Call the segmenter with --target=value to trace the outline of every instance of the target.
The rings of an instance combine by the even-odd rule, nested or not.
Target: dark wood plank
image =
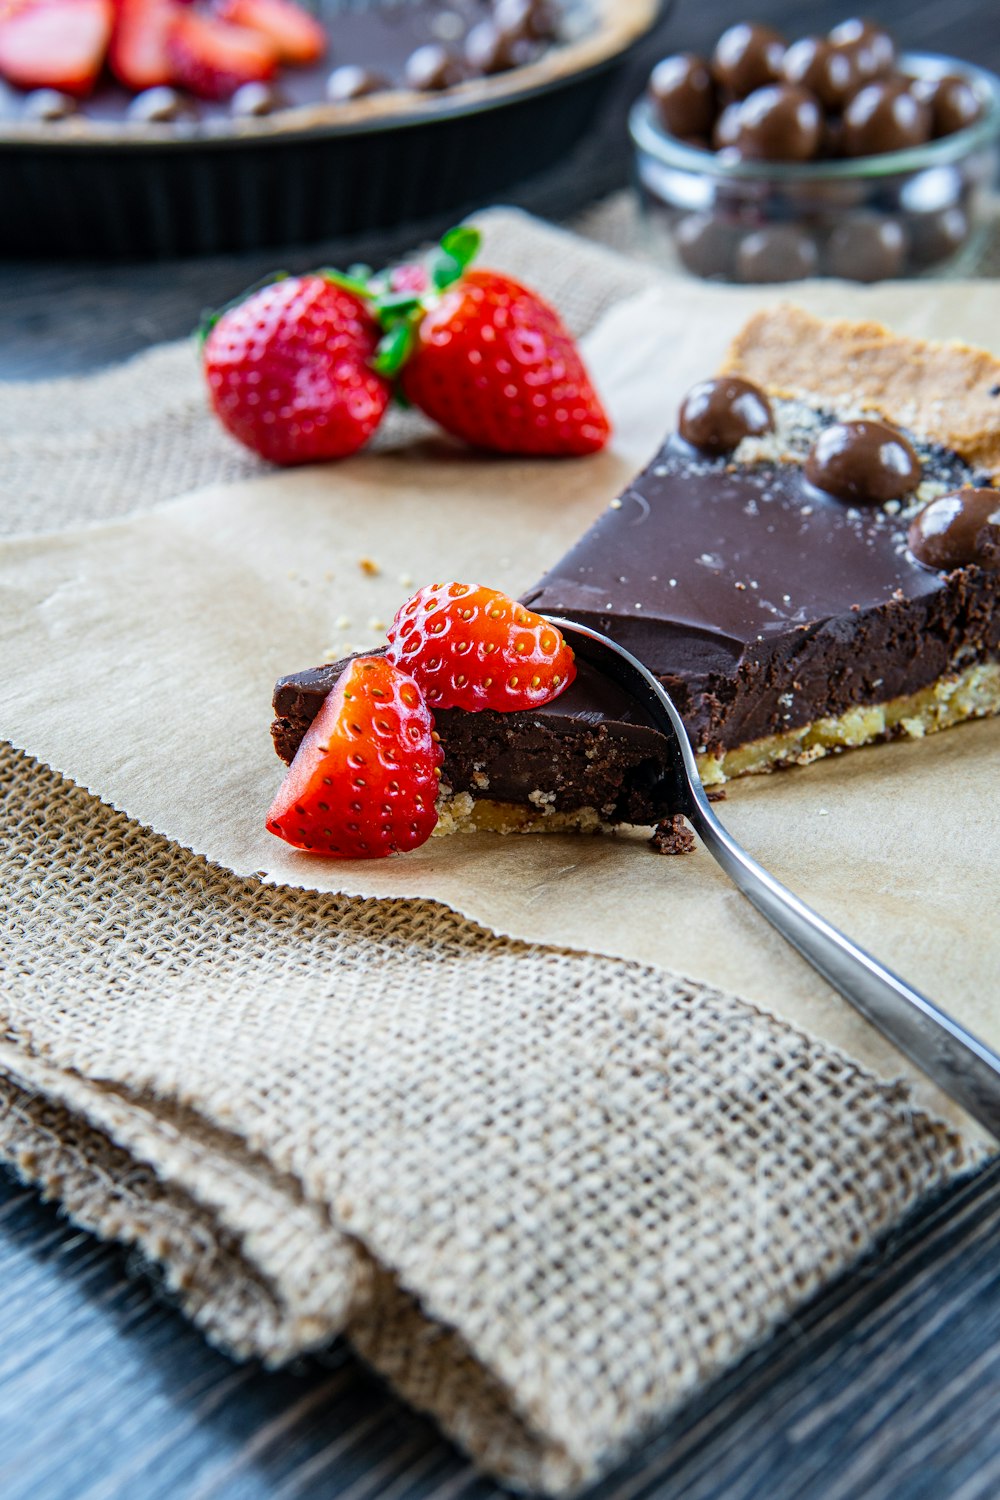
[[[10,1500],[309,1500],[500,1500],[501,1493],[437,1436],[431,1425],[405,1408],[341,1346],[278,1373],[232,1363],[208,1346],[128,1257],[80,1232],[11,1179],[0,1174],[0,1329],[0,1494]],[[768,1345],[702,1395],[586,1500],[859,1500],[992,1500],[1000,1490],[1000,1162],[940,1198],[802,1313]]]

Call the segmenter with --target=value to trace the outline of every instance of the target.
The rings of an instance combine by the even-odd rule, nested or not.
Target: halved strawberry
[[[384,657],[356,657],[342,673],[303,740],[267,816],[267,830],[299,849],[339,858],[374,858],[415,848],[429,837],[438,819],[435,808],[442,751],[433,730],[433,717],[415,680]]]
[[[51,88],[80,98],[91,92],[102,67],[112,30],[114,15],[112,0],[34,0],[16,8],[0,23],[0,74],[21,89]]]
[[[136,92],[172,83],[173,71],[168,50],[168,37],[179,7],[175,0],[118,0],[118,10],[108,58],[110,67],[119,81],[126,87]]]
[[[167,47],[174,82],[201,97],[214,100],[228,100],[244,83],[270,80],[278,67],[278,53],[273,43],[259,32],[247,29],[185,7],[178,10],[169,28]]]
[[[222,0],[217,9],[222,18],[232,23],[261,33],[273,43],[282,62],[302,65],[314,62],[323,56],[327,47],[327,33],[319,21],[292,0]]]
[[[490,709],[503,712],[537,707],[559,696],[577,675],[572,651],[555,627],[499,590],[452,582],[425,586],[399,609],[390,627],[388,657],[414,675],[432,708]]]

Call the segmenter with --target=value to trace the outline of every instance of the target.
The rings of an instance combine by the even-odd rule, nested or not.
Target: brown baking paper
[[[655,448],[687,386],[716,366],[744,317],[777,297],[759,291],[704,288],[686,282],[657,288],[611,310],[586,341],[586,356],[616,420],[616,442],[606,455],[569,462],[485,460],[437,438],[418,437],[378,454],[203,490],[130,520],[7,543],[0,550],[0,733],[114,806],[222,866],[275,883],[374,897],[436,898],[502,934],[652,962],[732,991],[831,1042],[885,1077],[910,1076],[927,1107],[960,1122],[961,1116],[804,964],[741,897],[702,850],[676,860],[655,856],[639,832],[602,837],[465,835],[436,839],[407,856],[383,862],[330,862],[292,851],[264,832],[264,814],[283,772],[269,741],[270,694],[277,675],[377,644],[400,601],[424,581],[453,576],[521,592],[560,555]],[[731,787],[720,813],[735,835],[777,876],[995,1045],[1000,1045],[1000,946],[999,723],[963,726],[922,742],[874,747]],[[901,331],[999,344],[1000,289],[987,283],[850,289],[831,283],[797,288],[794,300],[820,313],[882,317]]]

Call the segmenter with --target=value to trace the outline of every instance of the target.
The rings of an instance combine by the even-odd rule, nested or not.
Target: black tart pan
[[[562,161],[586,135],[621,64],[664,14],[663,0],[594,0],[575,40],[554,44],[537,61],[494,77],[471,80],[434,95],[396,89],[343,104],[299,103],[258,118],[207,117],[194,123],[148,124],[83,111],[63,121],[38,123],[8,114],[0,119],[0,255],[7,257],[142,259],[222,253],[357,236],[439,216],[475,202],[485,202]],[[324,17],[333,29],[346,0],[323,0]]]

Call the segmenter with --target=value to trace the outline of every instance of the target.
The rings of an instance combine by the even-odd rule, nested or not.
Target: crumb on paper
[[[401,585],[405,587],[412,587],[414,580],[413,575],[407,572],[403,572],[398,575],[398,580]]]
[[[328,582],[332,582],[334,579],[334,574],[332,570],[328,569],[324,573],[324,581]]]
[[[334,622],[335,629],[342,630],[350,628],[351,624],[351,618],[344,614],[340,614]]]
[[[383,634],[386,628],[386,624],[384,620],[378,617],[371,617],[368,622],[368,628],[373,631]]]
[[[361,572],[366,576],[372,577],[380,575],[381,570],[379,566],[373,559],[365,556],[358,559],[358,566]]]
[[[657,826],[650,839],[650,846],[657,852],[664,855],[680,855],[692,852],[695,847],[695,838],[693,833],[688,827],[682,814],[675,814],[661,821]]]

